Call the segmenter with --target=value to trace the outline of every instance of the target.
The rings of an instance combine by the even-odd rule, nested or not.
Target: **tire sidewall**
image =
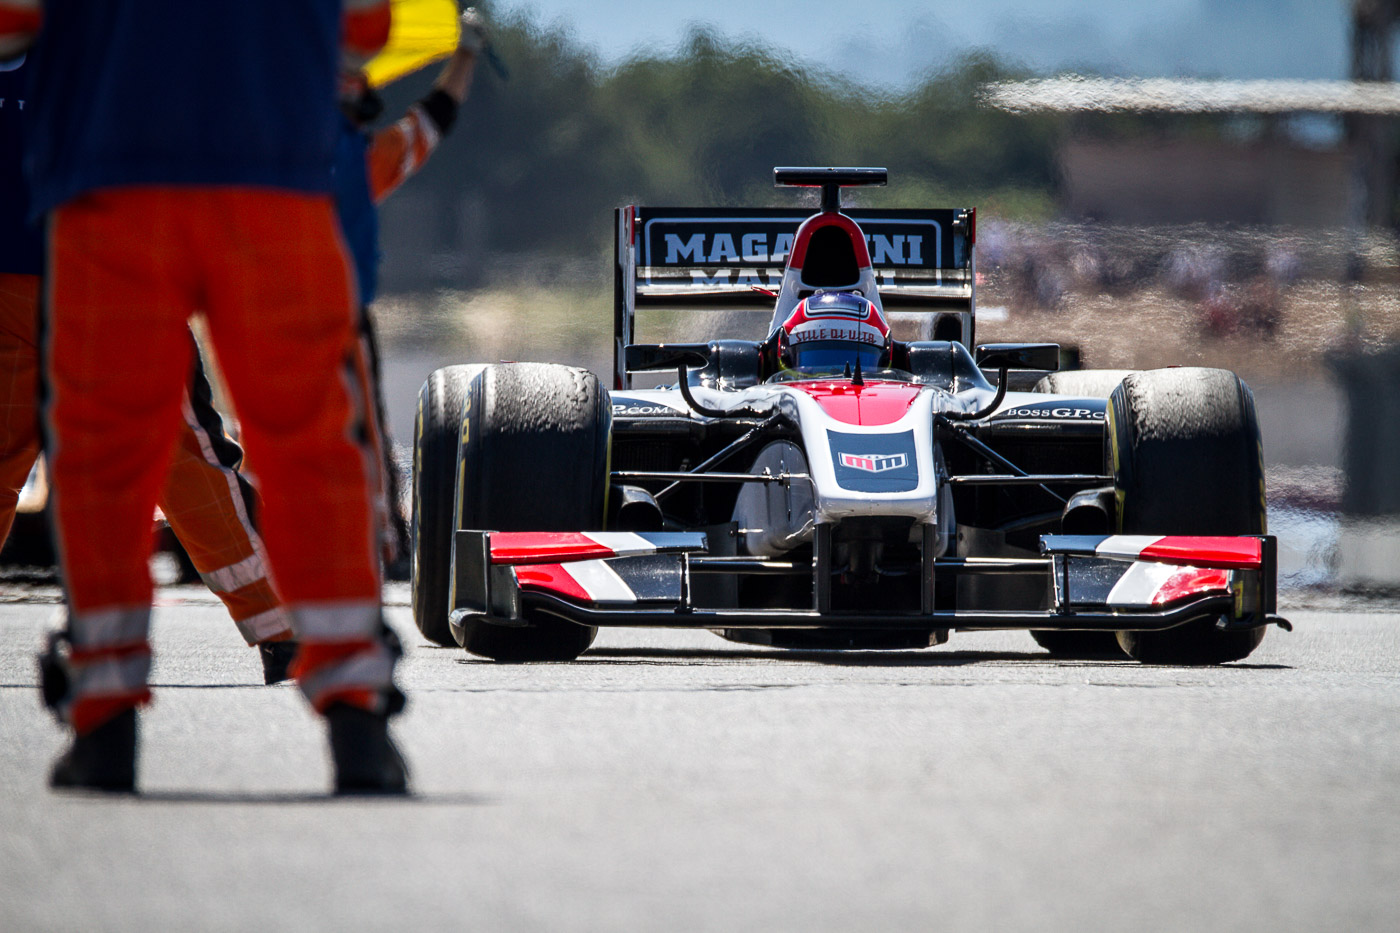
[[[411,581],[414,622],[426,639],[444,647],[455,644],[448,621],[448,596],[455,525],[457,448],[460,432],[462,401],[480,366],[462,365],[446,367],[433,372],[421,387],[415,419],[411,525],[413,564]]]

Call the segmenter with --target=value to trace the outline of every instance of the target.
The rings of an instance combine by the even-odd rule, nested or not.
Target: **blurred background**
[[[1400,332],[1395,84],[1397,2],[1370,0],[1159,0],[1151,5],[1099,0],[867,0],[863,3],[715,0],[701,7],[672,0],[486,2],[508,81],[482,67],[458,127],[427,168],[382,207],[385,290],[376,314],[389,359],[386,389],[400,453],[408,457],[416,387],[436,366],[469,360],[544,359],[609,371],[612,208],[629,203],[672,206],[791,205],[797,196],[770,186],[774,164],[887,166],[891,185],[850,197],[857,205],[978,207],[979,340],[1054,340],[1079,347],[1086,368],[1217,365],[1239,371],[1257,393],[1268,463],[1271,529],[1283,538],[1285,582],[1292,587],[1393,586],[1397,581],[1344,569],[1343,506],[1372,526],[1400,512],[1388,459],[1347,492],[1347,459],[1400,455],[1384,438],[1348,439],[1348,399],[1379,405],[1392,363],[1370,372]],[[389,88],[390,115],[423,94],[437,69],[431,67]],[[1109,81],[1042,82],[1071,75]],[[1142,79],[1168,79],[1144,95]],[[1378,408],[1369,434],[1386,426]]]
[[[656,206],[793,205],[800,195],[770,185],[775,164],[887,166],[891,184],[847,196],[854,205],[978,207],[979,340],[1054,340],[1078,348],[1085,368],[1216,365],[1238,371],[1256,391],[1268,464],[1271,530],[1282,537],[1284,584],[1295,588],[1400,587],[1395,528],[1400,526],[1400,365],[1391,349],[1400,330],[1396,57],[1400,0],[979,0],[800,0],[714,0],[702,6],[673,0],[483,2],[508,79],[482,66],[456,128],[427,166],[382,206],[383,288],[374,309],[386,356],[385,389],[400,460],[410,464],[416,392],[432,369],[456,362],[538,358],[610,372],[612,210],[629,202]],[[425,94],[438,68],[430,66],[386,89],[388,119]]]

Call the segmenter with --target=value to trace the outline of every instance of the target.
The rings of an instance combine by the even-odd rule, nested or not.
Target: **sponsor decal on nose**
[[[891,433],[867,433],[857,434],[827,430],[830,456],[837,484],[845,490],[883,494],[912,492],[919,486],[919,473],[913,432],[908,430]]]
[[[839,456],[842,466],[873,473],[877,473],[904,468],[907,464],[907,456],[902,453],[890,455],[861,455],[842,452]]]

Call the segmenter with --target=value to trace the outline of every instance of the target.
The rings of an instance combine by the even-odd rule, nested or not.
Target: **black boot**
[[[340,794],[407,794],[407,768],[402,757],[388,734],[388,713],[375,713],[340,703],[331,706],[325,713],[335,772],[335,793]]]
[[[289,668],[299,648],[299,643],[295,640],[281,640],[283,641],[265,642],[257,644],[261,659],[264,673],[264,681],[266,685],[273,685],[290,679]]]
[[[134,793],[137,737],[137,714],[135,709],[128,709],[85,735],[76,736],[71,747],[53,766],[49,783],[52,788],[88,789],[120,793]]]

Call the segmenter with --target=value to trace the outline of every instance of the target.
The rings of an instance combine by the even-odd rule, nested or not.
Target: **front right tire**
[[[482,370],[482,365],[456,365],[435,370],[420,388],[415,425],[411,528],[413,561],[412,574],[412,604],[415,623],[426,639],[440,646],[456,646],[448,621],[449,586],[455,525],[456,465],[463,407],[472,381]]]
[[[1265,482],[1260,433],[1252,393],[1239,377],[1229,371],[1200,368],[1173,368],[1134,373],[1124,378],[1109,398],[1106,453],[1115,483],[1120,534],[1184,535],[1254,535],[1266,532]],[[1265,628],[1223,631],[1211,616],[1160,632],[1118,632],[1119,645],[1132,658],[1147,663],[1183,665],[1219,664],[1244,659],[1261,643]]]
[[[473,654],[503,662],[571,661],[591,645],[597,630],[543,613],[527,614],[525,627],[501,627],[478,617],[466,617],[455,630],[448,621],[453,539],[456,529],[503,531],[601,531],[606,516],[611,412],[609,397],[592,372],[553,364],[516,363],[446,367],[433,373],[421,388],[416,426],[413,489],[413,605],[415,621],[424,636],[439,645],[458,644]]]
[[[486,366],[472,381],[464,403],[457,465],[456,527],[504,531],[602,531],[607,507],[611,406],[609,396],[590,371],[555,364],[515,363]],[[503,662],[571,661],[591,645],[597,630],[555,616],[526,610],[527,627],[506,627],[468,616],[454,634],[462,647],[473,654]]]

